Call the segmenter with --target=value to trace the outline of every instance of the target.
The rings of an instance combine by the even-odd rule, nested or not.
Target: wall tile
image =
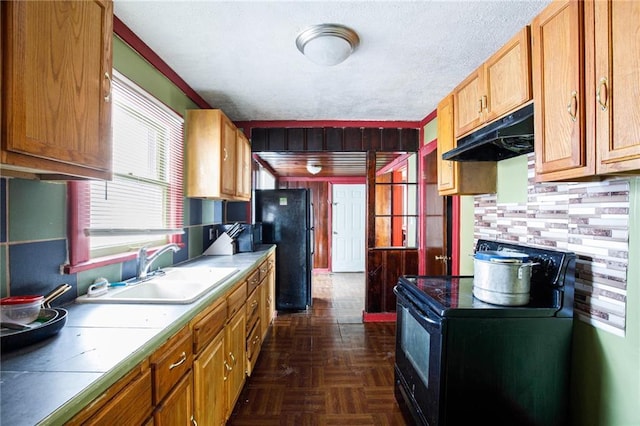
[[[8,239],[12,242],[33,241],[40,240],[66,238],[67,229],[66,210],[66,184],[60,183],[52,183],[20,179],[9,179],[8,184],[8,216],[9,226]]]
[[[189,258],[196,257],[202,255],[203,249],[203,227],[192,227],[188,229],[189,234],[188,239],[188,250]]]
[[[98,278],[105,278],[110,282],[116,282],[122,280],[121,263],[110,265],[81,272],[77,274],[77,296],[86,294],[89,287]]]
[[[132,259],[121,264],[121,275],[120,279],[125,280],[136,276],[137,270],[137,261],[136,259]]]
[[[189,253],[189,234],[188,230],[185,230],[185,233],[181,236],[183,245],[182,249],[175,253],[174,254],[174,262],[177,263],[185,262],[190,258]]]
[[[542,247],[575,252],[577,256],[576,269],[576,285],[574,311],[577,318],[618,335],[624,335],[626,324],[626,300],[629,239],[629,180],[615,178],[598,182],[576,183],[535,183],[534,155],[530,154],[527,158],[528,197],[526,203],[501,204],[497,202],[494,194],[483,195],[474,197],[475,226],[474,238],[495,239]]]
[[[77,278],[75,274],[70,275],[60,274],[60,266],[66,262],[66,239],[9,245],[9,251],[10,281],[11,295],[40,294],[44,295],[62,283],[68,283],[74,288],[55,301],[54,305],[58,305],[73,301],[77,293]]]
[[[189,219],[187,225],[198,225],[202,223],[202,200],[198,199],[189,199],[189,211],[188,209],[189,215],[188,214]]]

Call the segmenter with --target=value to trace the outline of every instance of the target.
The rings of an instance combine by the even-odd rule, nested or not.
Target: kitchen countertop
[[[178,266],[236,267],[239,271],[192,304],[84,304],[76,303],[66,306],[68,313],[66,324],[57,335],[24,348],[3,354],[0,365],[0,424],[15,425],[58,425],[68,420],[148,356],[173,334],[181,329],[199,312],[225,293],[238,282],[247,277],[250,270],[258,266],[276,247],[264,244],[257,252],[241,253],[230,256],[202,256]]]

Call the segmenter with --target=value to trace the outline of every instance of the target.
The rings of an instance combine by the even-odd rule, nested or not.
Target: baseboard
[[[367,323],[368,322],[396,322],[396,312],[392,312],[370,313],[363,311],[363,322]]]

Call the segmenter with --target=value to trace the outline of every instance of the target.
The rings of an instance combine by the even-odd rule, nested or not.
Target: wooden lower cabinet
[[[226,413],[226,419],[231,415],[234,406],[239,396],[246,379],[245,369],[246,355],[246,311],[243,309],[237,312],[231,319],[225,328],[225,359],[224,364],[226,372],[225,376],[227,400]]]
[[[185,376],[180,380],[156,409],[154,413],[154,426],[168,426],[187,425],[191,424],[196,425],[194,417],[193,402],[193,374],[190,369]]]
[[[246,303],[246,374],[250,377],[258,355],[262,340],[260,320],[263,309],[263,294],[264,282],[260,283],[249,296]]]
[[[152,414],[152,387],[151,374],[148,361],[145,361],[126,375],[110,388],[86,407],[66,424],[71,426],[78,425],[102,425],[106,426],[117,425],[134,425],[143,424]]]
[[[262,341],[265,338],[269,327],[275,315],[275,254],[271,254],[266,261],[266,270],[264,273],[264,279],[262,283],[261,310],[260,318],[261,320],[261,325]]]
[[[194,370],[194,391],[195,419],[199,425],[223,425],[226,420],[226,392],[225,388],[226,382],[225,360],[224,331],[221,331],[206,347],[198,356],[194,361],[193,372]]]
[[[122,378],[69,421],[68,425],[148,425],[162,426],[187,425],[214,426],[224,425],[230,416],[243,388],[248,372],[257,359],[262,341],[266,330],[262,323],[270,324],[274,314],[275,274],[275,257],[273,253],[261,267],[269,264],[269,268],[254,269],[245,281],[231,289],[225,297],[217,300],[194,317],[189,324],[176,333],[138,366]],[[247,298],[249,280],[257,276],[263,278]]]

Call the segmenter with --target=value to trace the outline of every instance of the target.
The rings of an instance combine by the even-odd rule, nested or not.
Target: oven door
[[[442,350],[442,318],[427,309],[422,309],[412,301],[412,296],[404,291],[399,285],[394,290],[397,297],[396,361],[395,368],[396,381],[395,386],[396,397],[401,405],[411,413],[417,424],[434,426],[439,424],[440,412],[440,394],[441,390],[440,381]]]

